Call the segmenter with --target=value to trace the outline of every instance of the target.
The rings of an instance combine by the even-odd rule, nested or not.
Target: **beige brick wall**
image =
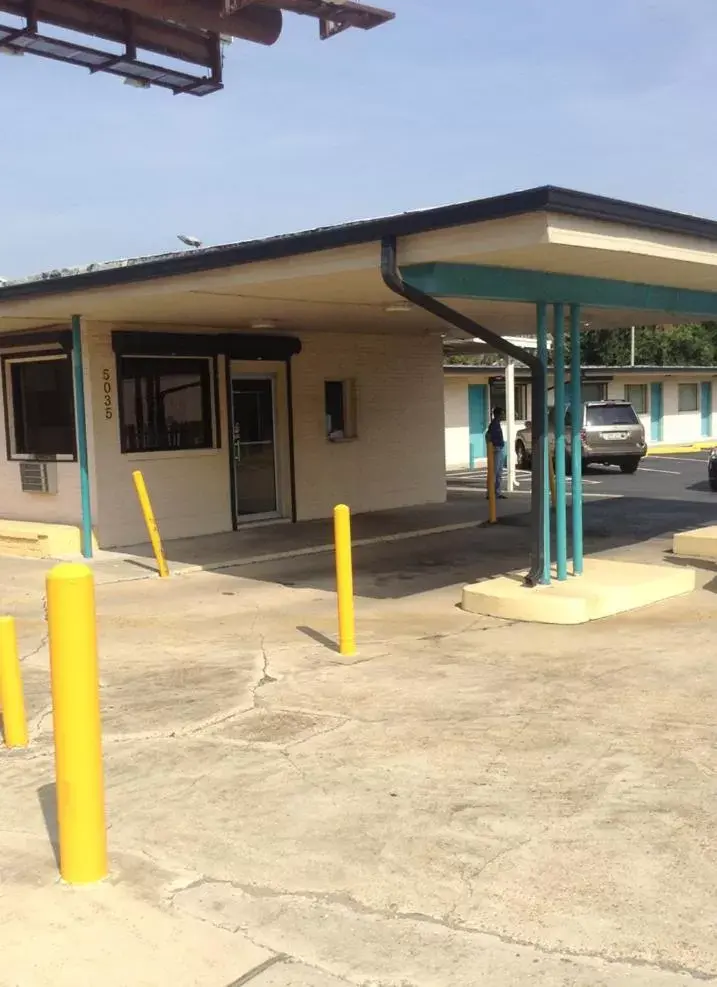
[[[445,500],[442,347],[438,336],[340,335],[302,334],[302,352],[293,360],[293,373],[298,519],[329,517],[336,503],[346,502],[356,513]],[[356,379],[358,438],[336,444],[326,439],[324,419],[324,380]]]
[[[96,479],[96,494],[94,498],[95,527],[99,543],[104,548],[130,545],[146,541],[147,537],[132,481],[132,470],[141,469],[145,479],[162,535],[166,540],[231,530],[225,394],[223,386],[219,388],[221,445],[219,449],[121,455],[115,360],[111,344],[111,325],[90,323],[87,327],[86,354],[89,387],[88,404],[91,408],[94,440],[91,455],[92,470]],[[106,415],[104,382],[105,372],[109,374],[111,418]]]
[[[441,501],[445,498],[442,351],[439,337],[400,338],[353,334],[335,335],[301,334],[303,352],[292,360],[297,507],[299,519],[329,517],[336,502],[347,502],[355,512]],[[147,540],[130,478],[133,468],[143,470],[164,539],[187,537],[231,530],[227,412],[224,388],[220,386],[221,449],[208,451],[124,455],[120,454],[115,361],[111,346],[111,325],[87,325],[88,399],[92,411],[93,433],[92,464],[97,481],[94,508],[97,534],[101,547],[125,546]],[[357,389],[358,438],[334,444],[326,439],[324,417],[324,380],[354,378]],[[277,428],[280,499],[284,515],[291,513],[288,497],[288,433],[280,411]],[[241,371],[269,372],[277,366],[255,362],[236,366]],[[105,417],[104,371],[109,373],[112,418]],[[281,378],[278,387],[279,400],[285,395]]]

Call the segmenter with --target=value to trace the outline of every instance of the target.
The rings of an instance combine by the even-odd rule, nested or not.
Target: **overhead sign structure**
[[[12,17],[0,19],[0,52],[17,55],[31,54],[87,68],[92,73],[110,73],[140,87],[159,86],[176,92],[202,96],[222,89],[222,42],[237,39],[272,46],[281,36],[284,12],[314,17],[319,21],[320,38],[325,39],[351,28],[371,29],[393,19],[394,13],[350,0],[0,0],[0,12]],[[89,44],[81,44],[67,36],[67,31],[87,36]],[[99,47],[93,38],[109,44]]]

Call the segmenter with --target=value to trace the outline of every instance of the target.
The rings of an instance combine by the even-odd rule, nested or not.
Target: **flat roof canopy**
[[[76,313],[90,320],[137,325],[219,327],[250,331],[271,325],[271,331],[347,331],[407,334],[448,331],[444,323],[418,308],[404,305],[383,283],[380,270],[380,240],[389,234],[398,237],[398,264],[409,279],[409,268],[426,273],[428,265],[452,265],[451,270],[481,268],[484,287],[490,269],[514,270],[597,279],[613,283],[668,287],[673,293],[617,290],[617,308],[587,303],[582,310],[583,327],[604,328],[717,318],[717,222],[550,187],[510,195],[267,239],[124,262],[9,284],[0,290],[0,330],[9,331],[66,323]],[[497,291],[492,299],[443,297],[445,301],[492,330],[508,335],[531,334],[536,316],[528,288],[524,293]],[[687,296],[699,311],[671,310],[668,305]]]

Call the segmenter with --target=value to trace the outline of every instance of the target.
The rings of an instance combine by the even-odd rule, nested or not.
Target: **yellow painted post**
[[[57,816],[60,850],[60,875],[66,882],[79,884],[95,882],[105,877],[108,871],[104,798],[94,580],[91,570],[86,565],[65,563],[54,566],[46,578],[56,777]]]
[[[555,508],[556,500],[556,487],[555,464],[552,454],[548,458],[550,491],[551,499],[551,505]]]
[[[0,707],[2,711],[4,743],[9,748],[20,748],[28,746],[28,738],[23,689],[14,618],[3,615],[0,619]]]
[[[158,567],[160,578],[169,578],[169,572],[156,520],[142,472],[136,469],[132,475],[143,516]]]
[[[339,650],[341,655],[346,656],[354,655],[356,651],[352,558],[350,509],[342,504],[334,507],[334,526],[339,636]]]
[[[492,443],[488,440],[487,447],[487,491],[489,511],[488,523],[497,523],[497,518],[496,491],[495,486],[495,451]]]

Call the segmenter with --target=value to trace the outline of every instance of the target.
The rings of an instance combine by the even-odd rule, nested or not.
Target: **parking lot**
[[[51,728],[45,632],[40,593],[17,606],[33,743],[28,753],[0,754],[0,874],[5,892],[3,974],[7,982],[59,987],[91,980],[101,954],[108,987],[252,983],[252,987],[481,987],[485,984],[561,987],[674,987],[717,979],[717,949],[712,918],[717,866],[714,801],[717,796],[714,738],[717,674],[712,656],[717,604],[711,566],[702,568],[694,595],[578,628],[525,626],[463,613],[455,607],[461,583],[525,563],[529,538],[524,495],[501,503],[500,523],[355,549],[359,654],[346,660],[336,655],[332,557],[319,554],[178,577],[101,584],[98,596],[111,881],[80,896],[55,882]],[[703,455],[649,458],[635,477],[593,469],[585,516],[588,551],[627,554],[668,564],[672,531],[711,522],[717,503],[706,487]],[[476,476],[450,494],[485,514],[484,493]],[[50,934],[52,939],[27,976],[27,942]],[[92,940],[72,933],[91,922]]]
[[[617,496],[683,500],[697,503],[717,501],[717,495],[712,493],[707,482],[707,452],[689,453],[682,452],[669,455],[650,455],[643,460],[637,473],[631,476],[624,475],[615,467],[589,466],[583,476],[584,496],[596,498]],[[451,471],[448,475],[448,487],[453,490],[485,488],[487,473],[485,467],[474,470]],[[524,470],[517,470],[518,488],[514,496],[529,494],[531,487],[531,472]]]

